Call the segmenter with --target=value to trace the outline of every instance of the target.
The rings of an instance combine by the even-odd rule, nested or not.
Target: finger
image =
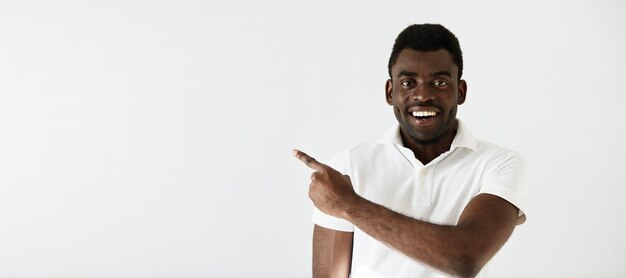
[[[351,179],[349,175],[343,175],[344,179],[350,184],[352,184],[351,181]]]
[[[324,168],[324,164],[323,164],[319,162],[315,159],[307,154],[299,150],[295,149],[293,151],[294,156],[297,158],[310,168],[314,170],[320,170]]]

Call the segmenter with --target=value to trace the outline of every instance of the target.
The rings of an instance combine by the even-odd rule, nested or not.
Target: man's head
[[[388,71],[391,79],[391,71],[396,62],[401,51],[406,48],[424,52],[437,51],[435,50],[444,49],[451,55],[452,59],[458,68],[458,78],[462,78],[463,64],[462,52],[457,37],[444,26],[437,24],[415,24],[408,27],[401,32],[396,39],[388,64]]]
[[[433,144],[449,145],[456,132],[456,120],[457,106],[465,101],[467,86],[464,80],[461,80],[462,66],[461,52],[458,41],[452,33],[441,25],[425,24],[427,25],[413,25],[402,31],[396,40],[389,63],[389,70],[390,78],[386,84],[386,100],[388,104],[393,106],[394,113],[400,125],[402,136],[406,144],[428,145]]]

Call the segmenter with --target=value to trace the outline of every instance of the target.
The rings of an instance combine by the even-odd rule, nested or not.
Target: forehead
[[[458,78],[458,69],[451,56],[448,51],[442,49],[435,51],[430,51],[426,52],[405,48],[400,53],[396,62],[392,67],[392,76],[395,77],[401,72],[412,72],[418,75],[425,74],[429,74],[435,72],[447,71],[451,73],[453,78]]]

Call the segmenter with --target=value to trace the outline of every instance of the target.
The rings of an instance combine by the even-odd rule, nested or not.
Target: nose
[[[412,95],[413,101],[418,102],[430,102],[434,100],[434,96],[435,96],[434,92],[432,92],[431,88],[425,84],[422,83],[416,87]]]

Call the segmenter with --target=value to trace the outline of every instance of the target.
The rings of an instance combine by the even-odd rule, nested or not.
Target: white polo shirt
[[[524,160],[519,154],[493,144],[476,139],[459,120],[458,130],[449,150],[425,165],[416,159],[413,152],[403,146],[399,128],[397,124],[377,140],[359,144],[332,157],[328,165],[350,177],[354,188],[357,194],[368,200],[413,218],[437,224],[456,225],[464,208],[473,197],[481,193],[487,193],[499,196],[519,208],[518,225],[525,221],[525,209],[527,192],[526,171]],[[446,277],[390,248],[374,239],[346,220],[326,215],[315,208],[311,219],[317,225],[334,230],[354,232],[354,238],[352,262],[352,277]],[[486,277],[488,266],[487,264],[477,277]]]

